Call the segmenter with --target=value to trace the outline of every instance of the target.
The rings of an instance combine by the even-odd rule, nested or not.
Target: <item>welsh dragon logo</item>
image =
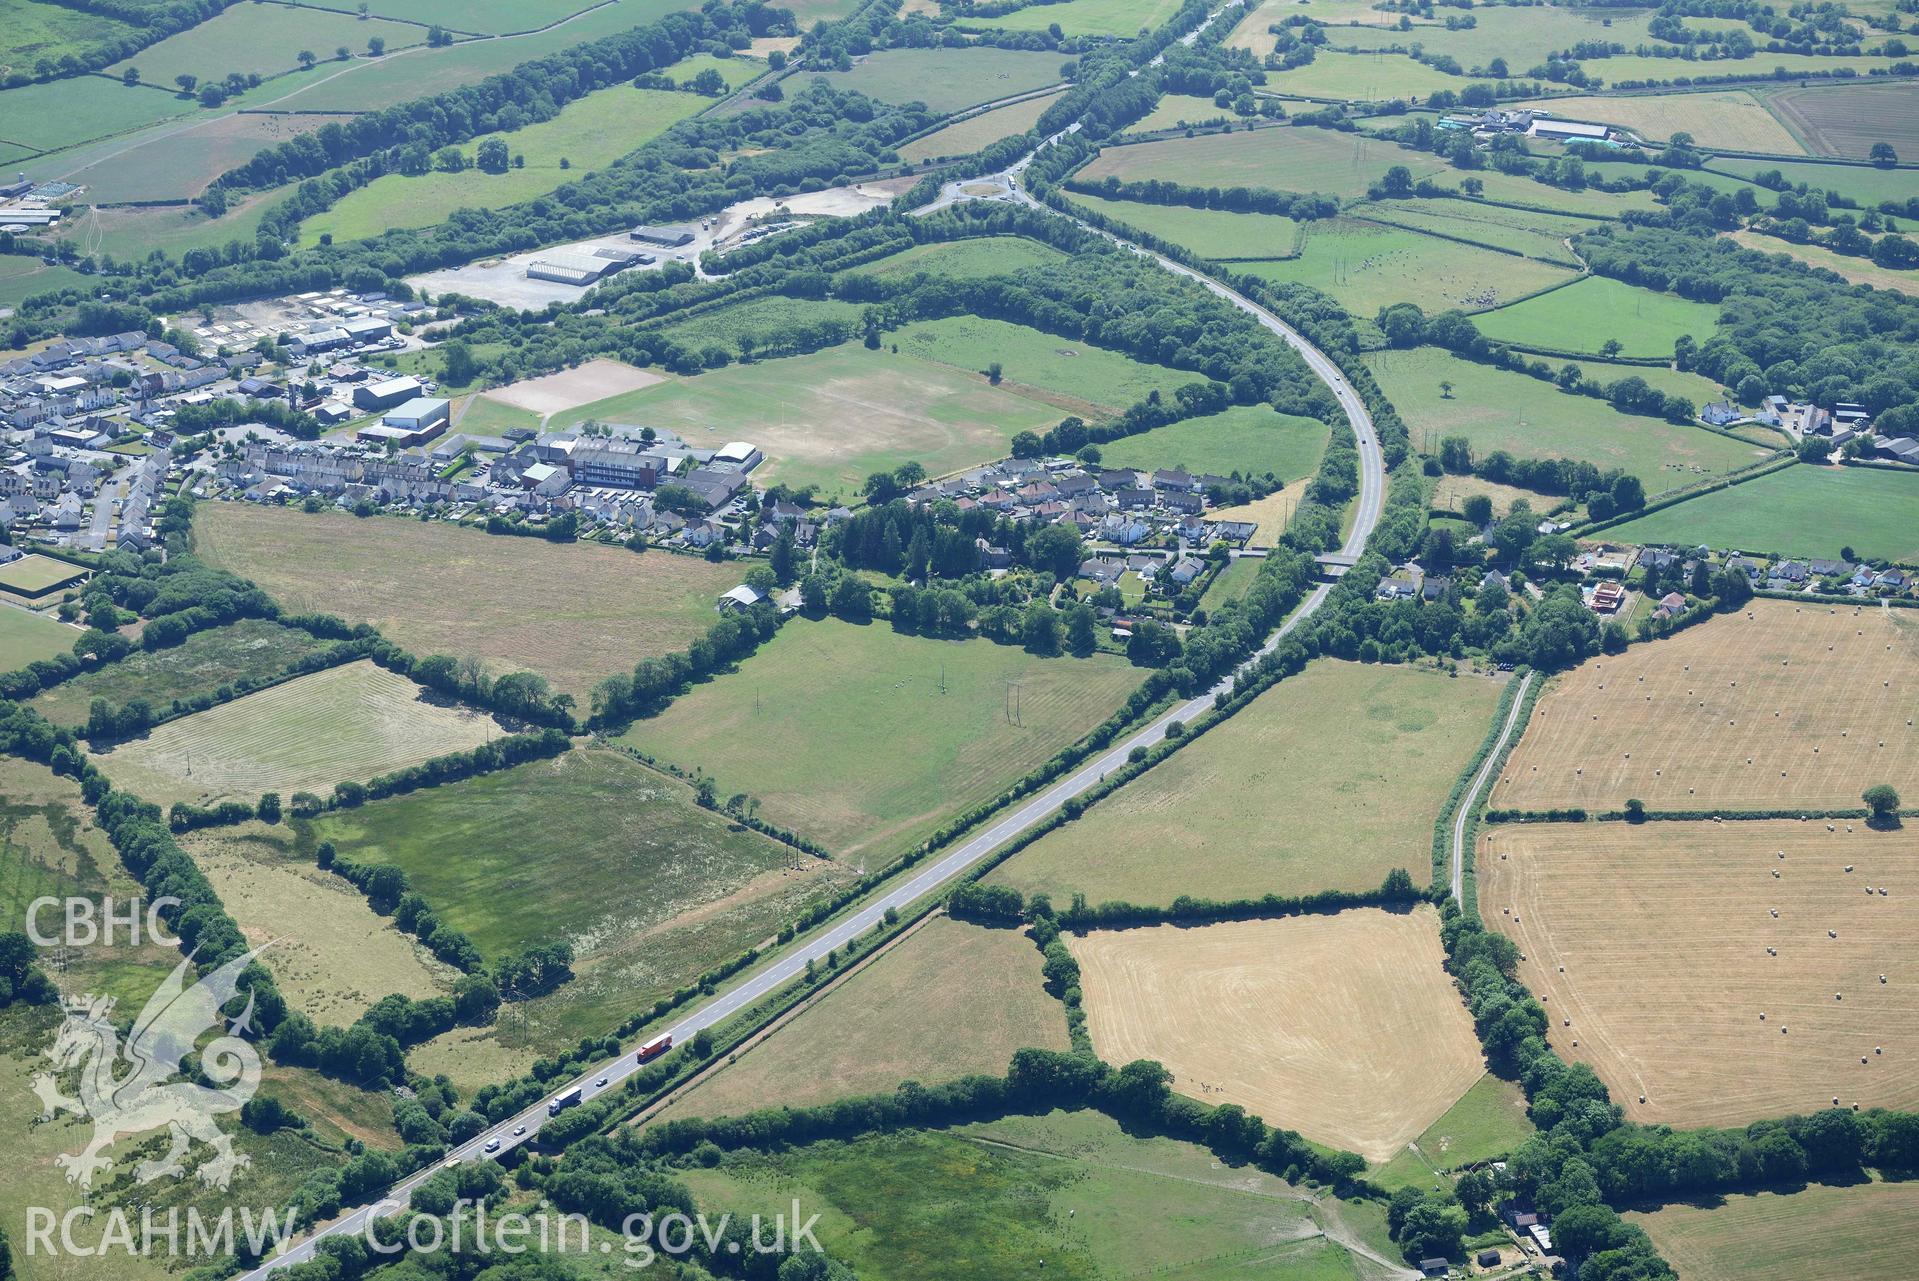
[[[46,1056],[61,1074],[79,1067],[78,1098],[62,1094],[55,1073],[39,1073],[32,1082],[47,1121],[63,1110],[93,1122],[93,1136],[81,1151],[55,1157],[69,1181],[90,1188],[95,1174],[114,1165],[102,1152],[119,1137],[165,1128],[170,1132],[170,1148],[160,1159],[141,1162],[134,1171],[139,1184],[186,1172],[182,1159],[196,1140],[214,1151],[195,1173],[205,1185],[223,1190],[249,1158],[232,1150],[231,1139],[214,1124],[217,1115],[239,1110],[257,1090],[262,1068],[255,1048],[244,1039],[253,1009],[252,997],[238,1017],[225,1021],[219,1011],[235,996],[240,974],[259,949],[233,959],[195,983],[187,981],[192,958],[184,959],[149,999],[122,1043],[110,1020],[114,999],[89,995],[63,1000],[66,1015]],[[224,1021],[228,1029],[199,1050],[200,1074],[216,1088],[174,1078],[202,1035]]]

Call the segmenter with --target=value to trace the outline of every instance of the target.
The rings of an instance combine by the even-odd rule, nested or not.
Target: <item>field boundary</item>
[[[1502,691],[1486,734],[1473,757],[1466,763],[1435,819],[1430,884],[1438,885],[1448,868],[1450,844],[1448,838],[1465,792],[1489,754],[1495,749],[1511,711],[1518,690],[1524,687],[1534,673],[1529,668],[1515,670],[1513,678]]]

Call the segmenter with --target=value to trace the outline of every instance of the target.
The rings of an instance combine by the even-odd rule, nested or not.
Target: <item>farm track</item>
[[[1246,671],[1323,604],[1331,588],[1323,583],[1308,594],[1292,615],[1238,670],[1195,698],[1182,703],[989,826],[901,884],[749,976],[736,987],[690,1013],[667,1030],[677,1044],[747,1008],[801,975],[809,961],[816,962],[881,922],[887,909],[900,910],[946,887],[994,851],[1044,821],[1068,801],[1097,787],[1107,774],[1124,766],[1133,748],[1151,748],[1166,739],[1168,726],[1177,720],[1183,724],[1212,710],[1215,696],[1229,691],[1238,672]],[[1364,551],[1382,511],[1385,487],[1383,456],[1369,411],[1331,359],[1271,312],[1221,284],[1159,256],[1147,254],[1168,270],[1197,281],[1217,296],[1248,313],[1299,353],[1313,372],[1334,392],[1355,434],[1360,460],[1360,492],[1353,524],[1339,556],[1356,559]],[[524,1112],[505,1119],[450,1152],[450,1161],[491,1160],[531,1138],[545,1119],[548,1100],[578,1085],[586,1098],[620,1087],[639,1068],[630,1046],[615,1059],[560,1085]],[[370,1221],[407,1205],[413,1192],[440,1167],[431,1166],[390,1187],[379,1201],[350,1210],[244,1276],[244,1281],[258,1281],[279,1267],[311,1260],[321,1238],[364,1232]],[[1018,188],[1018,177],[1033,158],[1029,153],[1000,177],[1022,202],[1044,209]],[[1139,254],[1146,254],[1140,247],[1112,238]],[[525,1126],[526,1136],[512,1135],[517,1126]],[[487,1153],[486,1144],[496,1141],[498,1151]]]
[[[1502,759],[1526,706],[1526,700],[1532,683],[1538,674],[1530,670],[1522,680],[1513,697],[1513,702],[1499,736],[1460,802],[1455,814],[1452,835],[1450,893],[1455,902],[1463,906],[1464,840],[1469,820],[1489,780]]]

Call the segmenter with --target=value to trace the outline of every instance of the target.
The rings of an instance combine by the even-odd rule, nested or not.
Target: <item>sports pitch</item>
[[[1549,682],[1491,794],[1493,807],[1538,810],[1575,806],[1610,811],[1637,797],[1650,808],[1699,811],[1858,808],[1863,789],[1883,780],[1909,795],[1919,795],[1919,731],[1912,725],[1915,663],[1919,661],[1919,621],[1898,610],[1754,600],[1744,609],[1615,657],[1595,658]]]
[[[1590,1063],[1631,1117],[1648,1123],[1734,1125],[1843,1104],[1911,1109],[1919,1099],[1919,889],[1919,835],[1910,830],[1884,833],[1850,822],[1766,820],[1714,824],[1693,822],[1526,824],[1486,828],[1476,859],[1480,913],[1521,948],[1519,977],[1546,1005],[1549,1041],[1560,1054]]]
[[[1089,1030],[1099,1056],[1111,1063],[1154,1058],[1174,1073],[1174,1090],[1209,1104],[1236,1103],[1269,1122],[1383,1163],[1448,1110],[1486,1070],[1470,1018],[1445,970],[1436,911],[1425,905],[1401,914],[1362,908],[1333,915],[1216,924],[1192,929],[1168,926],[1067,936],[1081,967]]]

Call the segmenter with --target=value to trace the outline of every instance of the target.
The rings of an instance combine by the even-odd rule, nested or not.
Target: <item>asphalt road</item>
[[[676,1045],[764,998],[802,973],[808,961],[823,962],[827,953],[872,930],[889,908],[902,909],[952,882],[998,848],[1043,821],[1068,801],[1094,788],[1109,773],[1124,765],[1133,748],[1159,744],[1173,721],[1189,722],[1213,708],[1215,695],[1231,689],[1231,675],[1201,695],[1176,706],[1127,739],[1028,800],[967,841],[912,873],[907,879],[823,933],[796,946],[729,991],[687,1015],[668,1029]],[[1363,551],[1380,516],[1385,488],[1384,465],[1372,421],[1361,398],[1347,385],[1334,363],[1278,317],[1221,284],[1159,256],[1148,254],[1170,271],[1197,280],[1221,298],[1247,312],[1300,353],[1314,373],[1333,390],[1358,440],[1361,480],[1357,517],[1341,552],[1354,557]],[[546,1103],[578,1085],[585,1100],[616,1088],[637,1070],[637,1041],[614,1060],[569,1081],[524,1112],[499,1123],[451,1152],[450,1161],[492,1159],[531,1139],[547,1117]],[[363,1233],[369,1221],[403,1207],[415,1188],[442,1167],[434,1165],[393,1186],[381,1201],[346,1213],[247,1275],[244,1281],[257,1281],[277,1267],[312,1259],[316,1241],[332,1235]],[[1323,603],[1331,587],[1318,585],[1240,671],[1271,650]],[[988,179],[1014,199],[1052,213],[1020,190],[1017,177],[1031,159],[1028,155],[1004,174]],[[1148,252],[1112,236],[1108,237],[1137,252]],[[489,1154],[485,1145],[497,1139],[500,1148]]]
[[[1470,815],[1504,752],[1523,711],[1530,685],[1538,677],[1536,672],[1528,671],[1515,694],[1505,722],[1492,750],[1462,797],[1455,815],[1451,845],[1451,897],[1463,906],[1463,876],[1465,831]]]

